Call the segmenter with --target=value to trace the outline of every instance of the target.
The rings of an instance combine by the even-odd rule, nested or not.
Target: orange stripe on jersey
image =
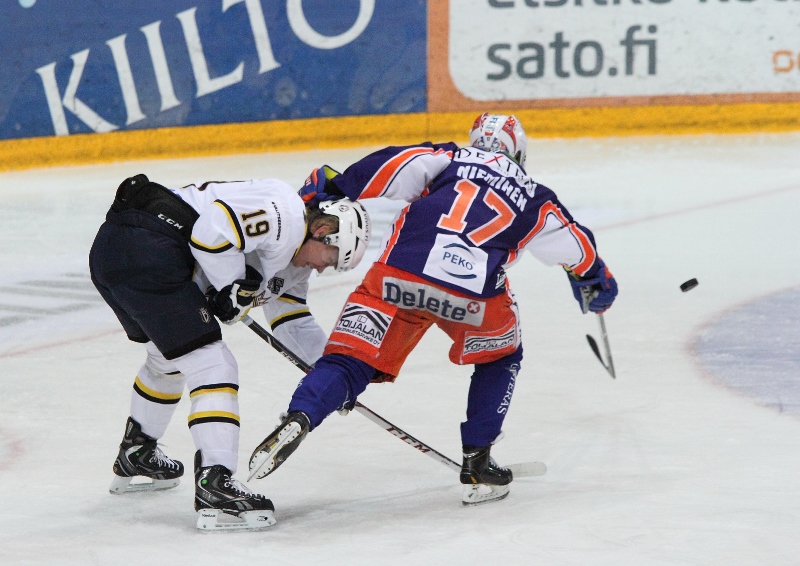
[[[537,222],[530,232],[521,240],[517,248],[517,249],[510,251],[505,267],[506,267],[514,263],[517,259],[520,250],[522,250],[544,227],[546,222],[547,214],[551,213],[557,207],[551,202],[549,201],[540,207],[539,214]]]
[[[410,205],[403,209],[400,215],[394,223],[392,227],[393,231],[388,241],[385,249],[378,260],[379,263],[385,263],[391,251],[396,244],[399,237],[399,233],[405,221],[406,215],[409,209]]]
[[[549,214],[553,214],[563,225],[567,227],[579,243],[583,256],[583,260],[572,269],[579,275],[583,275],[595,261],[596,257],[595,251],[589,239],[585,233],[569,222],[560,209],[553,202],[549,201],[541,206],[536,225],[520,242],[517,249],[509,252],[508,260],[505,266],[509,265],[516,261],[520,250],[524,248],[544,227]]]
[[[358,198],[362,199],[373,198],[381,196],[402,167],[415,158],[424,154],[435,154],[445,153],[442,149],[434,151],[432,148],[414,147],[401,152],[384,164],[375,174],[366,185],[364,189]],[[447,152],[451,157],[453,152]]]
[[[572,268],[574,272],[582,276],[583,276],[590,267],[594,264],[596,257],[595,251],[587,235],[575,225],[570,225],[569,229],[578,240],[584,253],[584,260]]]

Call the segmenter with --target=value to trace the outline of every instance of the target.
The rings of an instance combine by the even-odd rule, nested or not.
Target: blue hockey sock
[[[461,424],[462,444],[479,447],[489,445],[499,436],[513,393],[517,376],[522,358],[522,346],[513,353],[493,362],[482,364],[476,364],[469,389],[467,411],[467,420]]]
[[[350,356],[338,354],[324,355],[317,361],[313,370],[306,375],[293,394],[289,407],[289,412],[302,411],[309,417],[312,429],[316,427],[331,413],[354,401],[366,388],[376,371],[368,364]]]

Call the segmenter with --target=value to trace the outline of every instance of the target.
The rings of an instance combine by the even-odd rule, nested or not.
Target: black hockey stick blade
[[[603,363],[602,357],[599,350],[599,347],[596,341],[592,336],[587,334],[586,337],[589,344],[592,350],[600,362]]]
[[[600,352],[599,346],[596,341],[592,336],[587,334],[586,337],[590,347],[600,362],[603,366],[609,373],[611,377],[615,379],[615,373],[611,367],[605,363]]]

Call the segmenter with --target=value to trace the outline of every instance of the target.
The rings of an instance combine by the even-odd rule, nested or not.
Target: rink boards
[[[800,50],[795,33],[800,7],[798,0],[699,0],[683,4],[673,0],[489,0],[467,4],[459,0],[341,0],[187,0],[120,3],[109,0],[75,0],[69,12],[41,0],[15,0],[0,18],[0,170],[127,159],[412,143],[422,139],[463,141],[473,117],[484,110],[515,112],[535,137],[556,137],[800,130]]]

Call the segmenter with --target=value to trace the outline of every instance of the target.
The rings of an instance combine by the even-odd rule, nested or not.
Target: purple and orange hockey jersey
[[[505,289],[506,269],[519,260],[522,251],[527,250],[546,265],[561,264],[580,276],[590,276],[596,271],[598,258],[592,233],[576,222],[550,189],[536,182],[512,159],[505,154],[488,152],[472,147],[460,148],[453,143],[426,144],[385,148],[365,157],[334,178],[333,183],[351,200],[381,197],[409,202],[394,221],[379,261],[460,292],[480,297],[493,297]]]

